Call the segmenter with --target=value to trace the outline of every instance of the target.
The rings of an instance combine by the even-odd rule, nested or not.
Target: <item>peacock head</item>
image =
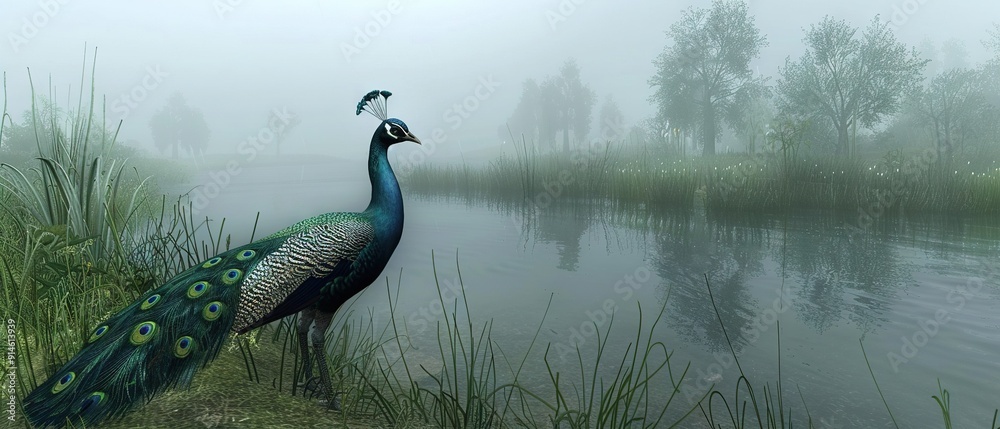
[[[376,135],[378,135],[381,141],[386,142],[387,146],[401,142],[410,141],[421,145],[421,141],[410,133],[406,124],[401,120],[394,118],[388,118],[381,123],[380,127],[376,131]]]
[[[387,117],[387,99],[393,93],[383,90],[373,90],[366,94],[357,105],[356,114],[360,115],[363,110],[383,121],[375,132],[375,138],[384,143],[387,147],[400,142],[409,141],[421,144],[421,141],[410,133],[406,124],[399,119]]]

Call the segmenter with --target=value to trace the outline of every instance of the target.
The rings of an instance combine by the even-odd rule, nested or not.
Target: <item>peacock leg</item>
[[[316,310],[311,307],[300,312],[297,327],[297,333],[304,374],[303,378],[301,378],[300,385],[304,387],[308,385],[309,381],[313,378],[312,371],[312,367],[309,353],[310,351],[308,345],[310,327],[313,323]]]
[[[330,408],[339,411],[340,407],[339,399],[336,398],[332,391],[332,385],[326,360],[325,337],[325,333],[331,322],[334,314],[333,313],[316,310],[315,313],[315,327],[312,333],[313,346],[320,375],[320,384],[319,389]]]

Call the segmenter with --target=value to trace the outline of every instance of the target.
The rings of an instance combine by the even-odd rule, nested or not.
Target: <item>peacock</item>
[[[96,326],[83,348],[53,375],[24,398],[23,407],[29,421],[37,427],[57,427],[67,424],[90,426],[125,413],[169,388],[189,386],[196,370],[214,360],[231,331],[239,335],[299,311],[299,346],[309,368],[309,334],[319,372],[318,389],[330,405],[334,403],[324,349],[324,334],[336,311],[345,302],[377,279],[397,245],[403,230],[403,203],[400,188],[386,155],[390,146],[402,142],[421,143],[401,120],[387,117],[387,100],[391,92],[374,90],[366,94],[357,105],[356,115],[364,111],[382,120],[371,139],[368,166],[372,189],[369,206],[361,213],[333,212],[303,220],[264,238],[217,255],[182,272]]]

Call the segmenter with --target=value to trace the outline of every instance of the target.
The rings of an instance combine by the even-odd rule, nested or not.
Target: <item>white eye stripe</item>
[[[400,127],[396,125],[387,123],[385,127],[387,134],[392,137],[398,139],[408,134],[407,132]],[[399,137],[392,131],[395,129],[402,133]]]

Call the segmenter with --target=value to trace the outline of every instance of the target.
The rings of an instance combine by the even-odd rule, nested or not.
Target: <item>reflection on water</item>
[[[470,225],[486,225],[492,240],[465,239],[466,231],[444,227],[436,233],[450,232],[448,240],[429,241],[428,245],[461,248],[466,256],[480,246],[489,248],[487,259],[515,261],[516,269],[484,276],[473,287],[499,287],[511,293],[486,299],[500,317],[514,317],[527,331],[535,321],[523,307],[538,309],[550,291],[555,293],[555,315],[547,323],[554,343],[587,345],[583,327],[601,318],[593,316],[607,298],[617,302],[616,323],[623,338],[636,327],[635,306],[612,286],[637,267],[649,266],[655,287],[635,290],[645,309],[656,308],[666,300],[667,324],[663,339],[683,358],[692,360],[691,389],[717,382],[729,393],[739,373],[728,356],[727,332],[748,376],[762,387],[777,380],[777,325],[781,326],[782,378],[788,398],[797,398],[800,388],[813,416],[824,416],[831,427],[876,427],[889,421],[869,375],[857,340],[863,339],[875,372],[900,422],[916,428],[941,417],[930,396],[937,393],[936,381],[939,377],[965,411],[955,420],[986,427],[1000,401],[1000,388],[996,383],[999,366],[995,357],[1000,350],[999,308],[1000,228],[987,221],[932,217],[903,220],[886,218],[862,231],[852,226],[857,216],[809,213],[769,216],[740,216],[684,212],[676,213],[573,202],[544,208],[518,207],[498,203],[428,198],[412,200],[408,206],[411,232],[422,240],[433,234],[417,221],[429,217],[470,219]],[[980,289],[965,287],[978,276],[986,281]],[[705,285],[706,274],[710,282],[718,317]],[[935,314],[947,312],[948,320],[934,325]],[[524,285],[514,287],[492,276]],[[961,295],[966,301],[960,309],[955,303]]]
[[[435,249],[439,277],[457,285],[456,257],[459,261],[472,315],[477,322],[493,321],[493,337],[509,358],[521,358],[551,295],[554,301],[540,341],[553,344],[552,362],[571,369],[576,357],[558,352],[579,345],[588,359],[595,342],[592,326],[607,327],[613,306],[614,324],[608,350],[623,351],[638,329],[637,304],[642,304],[645,324],[665,305],[664,327],[657,334],[675,353],[675,361],[693,362],[679,398],[689,402],[714,381],[729,396],[739,374],[729,355],[728,334],[742,367],[758,389],[778,381],[777,330],[781,332],[781,379],[786,399],[802,417],[800,391],[818,427],[884,427],[890,420],[874,387],[858,343],[862,338],[878,380],[902,427],[926,427],[941,416],[930,396],[937,393],[937,378],[952,392],[953,417],[958,427],[986,427],[1000,403],[1000,317],[995,309],[1000,308],[1000,229],[995,221],[935,217],[879,220],[860,232],[854,226],[858,216],[806,213],[766,216],[741,216],[671,211],[567,201],[541,208],[496,201],[445,199],[407,195],[404,235],[384,274],[394,286],[402,273],[399,308],[417,345],[412,360],[436,361],[436,321],[441,312],[429,254]],[[352,208],[335,202],[356,201],[361,209],[368,193],[363,185],[348,194],[333,195],[339,188],[320,183],[291,192],[287,186],[253,186],[254,195],[302,202],[263,209],[258,233],[266,234],[298,219],[327,210]],[[207,215],[236,221],[261,208],[238,203],[247,191],[235,183],[206,208]],[[386,310],[385,285],[368,289],[355,305]],[[548,382],[536,348],[525,381],[543,386]],[[445,286],[446,300],[458,293],[457,287]],[[715,308],[709,298],[705,277],[711,282]]]

